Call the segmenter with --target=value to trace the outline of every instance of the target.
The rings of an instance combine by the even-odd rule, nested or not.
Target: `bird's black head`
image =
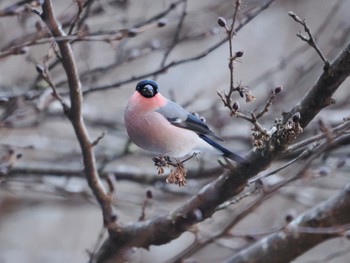
[[[155,81],[146,79],[139,82],[136,87],[136,91],[138,91],[143,97],[150,98],[154,97],[158,92],[159,88],[158,89],[158,85]]]

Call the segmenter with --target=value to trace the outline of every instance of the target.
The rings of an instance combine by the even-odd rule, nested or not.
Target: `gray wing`
[[[195,116],[191,114],[179,105],[169,100],[166,105],[157,109],[156,111],[163,115],[169,122],[175,126],[190,130],[203,135],[208,135],[214,138],[222,141],[222,139],[215,135],[215,133],[209,129],[209,128],[205,123]]]

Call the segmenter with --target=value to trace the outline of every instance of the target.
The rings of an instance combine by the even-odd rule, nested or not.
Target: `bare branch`
[[[278,94],[283,90],[282,86],[278,86],[280,87],[276,87],[271,93],[270,97],[266,103],[264,109],[260,112],[256,114],[256,119],[258,119],[262,117],[265,113],[267,113],[275,98],[277,94]]]
[[[68,41],[59,41],[58,44],[62,58],[62,62],[68,79],[71,106],[67,114],[73,126],[82,151],[85,174],[90,187],[102,209],[103,213],[104,224],[107,226],[111,226],[115,222],[116,218],[112,209],[111,203],[111,199],[101,181],[97,171],[95,158],[93,150],[93,146],[89,138],[83,119],[81,110],[82,106],[82,99],[81,84],[79,80],[79,77],[72,50]],[[58,38],[66,36],[55,17],[52,4],[50,0],[46,0],[42,6],[43,10],[41,17],[50,30],[52,35]]]
[[[70,109],[58,92],[54,83],[52,79],[46,66],[42,67],[41,65],[37,65],[36,67],[37,71],[44,80],[48,83],[52,90],[52,96],[60,102],[62,106],[64,113],[68,116]]]
[[[309,27],[306,23],[305,19],[300,19],[295,13],[291,12],[288,12],[289,16],[293,18],[294,20],[295,21],[300,24],[304,27],[304,31],[307,33],[308,37],[306,37],[300,33],[297,34],[297,35],[300,39],[304,41],[312,47],[313,47],[320,57],[327,67],[329,64],[329,63],[318,46],[312,33]]]

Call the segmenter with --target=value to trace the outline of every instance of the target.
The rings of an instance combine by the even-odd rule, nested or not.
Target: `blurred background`
[[[203,155],[186,163],[189,178],[185,187],[167,184],[164,176],[158,175],[150,154],[146,153],[129,142],[123,122],[123,110],[138,80],[145,78],[157,79],[163,94],[204,117],[209,126],[225,140],[225,145],[241,155],[252,149],[250,123],[230,116],[217,94],[229,90],[228,43],[218,44],[225,39],[226,33],[217,23],[218,16],[224,17],[230,25],[234,9],[233,1],[190,0],[186,1],[158,0],[154,1],[103,0],[92,1],[78,30],[73,29],[80,37],[73,40],[72,45],[84,92],[83,114],[92,141],[105,134],[95,148],[100,175],[111,178],[115,187],[113,198],[119,222],[126,224],[138,221],[144,208],[146,220],[178,207],[220,174],[221,169],[214,157]],[[65,118],[60,103],[52,99],[50,87],[37,73],[38,64],[50,67],[50,75],[60,94],[68,103],[66,75],[55,54],[57,49],[48,38],[44,42],[39,40],[46,33],[44,24],[31,8],[40,10],[35,1],[23,1],[15,5],[13,1],[0,1],[0,108],[0,262],[87,262],[106,235],[103,229],[101,211],[84,178],[80,149],[70,122]],[[283,90],[261,121],[268,130],[281,114],[290,110],[302,97],[322,73],[323,63],[315,51],[295,35],[304,29],[287,15],[291,10],[307,22],[327,59],[332,60],[347,44],[350,38],[349,1],[310,0],[306,1],[277,0],[260,12],[270,1],[258,0],[245,0],[235,23],[239,28],[233,42],[234,51],[243,51],[244,55],[234,63],[234,82],[248,87],[256,99],[249,104],[237,94],[233,94],[242,112],[248,114],[256,109],[262,109],[274,88],[283,85]],[[247,208],[256,195],[251,195],[219,212],[169,244],[151,247],[149,251],[138,248],[130,258],[130,262],[218,262],[284,224],[286,215],[297,215],[333,195],[349,182],[349,161],[339,168],[339,160],[346,160],[349,148],[344,147],[336,150],[330,158],[321,158],[313,163],[311,174],[321,174],[320,169],[328,175],[299,179],[278,190],[265,201],[249,210],[240,222],[230,225],[233,218]],[[321,112],[305,131],[300,140],[319,132],[319,121],[330,127],[340,123],[350,114],[349,99],[349,81],[346,81],[334,96],[336,103]],[[349,262],[350,243],[340,237],[324,243],[298,258],[295,262]],[[56,15],[67,33],[78,10],[79,1],[53,1]],[[271,186],[297,171],[298,163],[267,179],[266,184]],[[273,163],[269,170],[279,167],[287,160],[282,159]],[[20,54],[6,54],[16,48]],[[147,191],[152,191],[152,198],[147,198]]]

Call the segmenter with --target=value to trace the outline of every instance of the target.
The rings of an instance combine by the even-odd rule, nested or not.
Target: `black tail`
[[[205,141],[209,144],[223,153],[223,156],[234,161],[244,165],[250,165],[250,162],[244,158],[238,155],[223,147],[223,146],[216,142],[212,140],[206,136],[202,134],[198,135]]]

